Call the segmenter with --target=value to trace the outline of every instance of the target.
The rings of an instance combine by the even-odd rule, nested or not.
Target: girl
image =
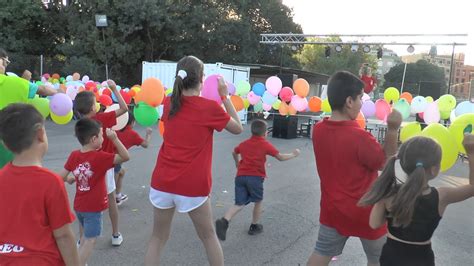
[[[469,159],[469,185],[452,188],[448,187],[433,188],[428,185],[428,181],[436,177],[440,171],[441,153],[441,148],[434,140],[424,137],[415,137],[410,139],[401,146],[398,155],[391,158],[388,162],[380,177],[375,181],[370,191],[361,198],[360,205],[365,206],[374,205],[370,217],[370,227],[379,228],[388,222],[388,228],[387,241],[383,248],[380,260],[381,265],[415,265],[419,266],[434,265],[434,256],[431,246],[431,238],[446,208],[449,204],[461,201],[474,196],[474,135],[467,134],[464,139],[463,143]],[[407,177],[405,182],[398,182],[395,172],[395,162],[398,158],[400,164]]]
[[[178,62],[175,82],[172,96],[165,99],[162,120],[166,129],[163,136],[163,141],[152,177],[150,193],[149,198],[154,207],[154,221],[153,232],[148,247],[145,259],[145,265],[158,265],[161,257],[161,252],[165,245],[170,233],[170,228],[175,209],[181,213],[188,213],[205,248],[210,265],[224,265],[222,249],[216,235],[213,225],[209,195],[211,191],[211,167],[213,136],[214,130],[220,131],[224,128],[234,134],[240,134],[243,129],[238,116],[232,104],[228,98],[228,89],[223,79],[219,79],[218,90],[227,113],[215,102],[199,96],[203,82],[204,70],[204,65],[199,59],[193,56],[186,56]]]

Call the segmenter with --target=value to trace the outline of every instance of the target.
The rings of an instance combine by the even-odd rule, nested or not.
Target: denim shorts
[[[122,169],[122,165],[120,164],[116,164],[114,167],[114,172],[116,176],[120,171]]]
[[[331,227],[320,224],[318,239],[315,246],[315,252],[320,255],[329,257],[333,257],[342,254],[343,249],[347,240],[350,237],[344,236],[339,234],[337,230]],[[363,248],[367,258],[368,262],[374,264],[378,264],[382,252],[382,248],[386,241],[386,235],[380,238],[375,240],[371,240],[360,238]]]
[[[83,229],[84,237],[87,238],[95,238],[100,236],[101,235],[102,227],[102,216],[103,216],[102,212],[80,212],[76,211],[76,215],[79,222]]]
[[[249,204],[251,202],[259,202],[263,200],[263,183],[264,179],[259,176],[239,176],[235,178],[235,205],[241,206]]]

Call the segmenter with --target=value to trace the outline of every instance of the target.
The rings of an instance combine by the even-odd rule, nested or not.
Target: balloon
[[[363,93],[362,99],[362,103],[363,102],[370,100],[370,96],[366,93]]]
[[[297,95],[294,95],[292,98],[290,105],[291,106],[297,111],[301,112],[306,110],[308,106],[308,102],[306,98],[301,97]]]
[[[43,74],[42,78],[43,76],[46,80],[50,78],[51,77],[49,73],[44,73],[46,74]]]
[[[141,90],[141,87],[139,85],[135,85],[130,89],[133,90],[137,93]]]
[[[248,99],[246,98],[244,99],[243,100],[245,109],[248,109],[250,105],[250,103]]]
[[[140,102],[134,109],[134,116],[137,122],[141,125],[145,127],[148,127],[154,124],[158,121],[158,111],[152,106],[151,106],[144,102]]]
[[[201,96],[207,99],[212,100],[216,102],[220,105],[222,102],[218,89],[218,80],[220,77],[220,75],[210,75],[212,76],[208,76],[204,82],[201,93]],[[139,92],[138,95],[140,94]]]
[[[428,105],[427,99],[422,96],[417,96],[413,98],[411,104],[411,112],[412,114],[421,113],[425,111]]]
[[[271,105],[276,101],[277,97],[278,96],[273,96],[269,91],[265,91],[262,98],[262,102],[266,104]]]
[[[385,119],[391,111],[391,107],[390,106],[385,100],[381,99],[380,99],[375,102],[375,114],[378,119],[384,121]]]
[[[457,147],[458,151],[464,154],[466,154],[466,152],[463,145],[462,144],[464,137],[464,131],[469,125],[474,128],[474,113],[470,113],[468,114],[464,114],[456,118],[452,123],[449,128],[449,130],[453,137],[457,145]],[[472,128],[471,131],[465,133],[471,133],[472,135]]]
[[[135,90],[131,90],[133,89],[130,90],[127,92],[130,97],[133,98],[134,98],[134,97],[136,94]]]
[[[283,87],[280,92],[279,95],[279,96],[283,102],[287,102],[287,103],[291,101],[291,99],[294,94],[292,89],[288,87]]]
[[[450,116],[450,122],[453,123],[455,121],[456,117],[455,110],[452,110]]]
[[[57,124],[62,125],[66,124],[72,119],[73,115],[73,111],[71,110],[70,112],[63,116],[59,116],[52,112],[50,114],[53,121]]]
[[[99,102],[96,102],[95,105],[95,111],[96,113],[100,111],[101,106]]]
[[[280,105],[278,110],[281,115],[286,116],[289,114],[289,108],[288,104],[283,101]]]
[[[288,109],[289,115],[296,115],[297,111],[293,106],[289,105]]]
[[[261,101],[260,101],[254,105],[254,112],[257,112],[258,113],[263,111],[263,105]]]
[[[293,83],[293,88],[295,92],[295,94],[301,97],[305,97],[308,95],[310,86],[309,87],[309,83],[304,79],[300,78]]]
[[[245,96],[249,93],[251,89],[251,85],[246,81],[244,80],[242,80],[237,83],[237,89],[236,94],[240,96]]]
[[[244,109],[244,102],[240,96],[232,95],[230,98],[231,101],[233,105],[237,112],[238,112]]]
[[[159,80],[155,78],[147,78],[143,83],[141,87],[141,90],[136,94],[135,99],[136,102],[144,102],[151,106],[155,107],[160,105],[162,102],[164,98],[164,88],[160,80]],[[220,97],[219,100],[220,102]]]
[[[85,85],[86,90],[91,91],[95,89],[96,87],[97,89],[97,85],[93,82],[89,81],[90,82],[86,82]]]
[[[411,93],[407,92],[404,92],[400,95],[400,99],[405,99],[410,105],[413,99],[413,95],[412,97]]]
[[[264,103],[262,103],[263,110],[268,111],[270,111],[272,108],[272,106],[268,104]]]
[[[435,100],[430,96],[429,96],[425,97],[425,98],[428,103],[431,103]]]
[[[331,107],[329,103],[328,98],[327,98],[322,101],[321,110],[326,113],[331,113],[332,111]]]
[[[165,93],[166,96],[170,96],[172,94],[173,90],[173,88],[170,88],[166,90]],[[130,90],[130,92],[136,92],[134,90]]]
[[[60,84],[60,90],[64,93],[66,93],[67,88],[65,84]]]
[[[52,97],[49,103],[49,105],[51,112],[55,114],[56,116],[60,117],[68,115],[68,113],[72,111],[73,104],[71,98],[69,98],[66,94],[60,93],[58,93],[53,96]]]
[[[277,99],[273,104],[272,106],[274,108],[272,109],[279,110],[281,103],[282,103],[281,100]]]
[[[236,87],[234,86],[235,85],[229,82],[226,82],[228,89],[229,94],[231,95],[235,95],[236,89]]]
[[[111,97],[105,94],[101,95],[100,94],[99,101],[100,103],[105,106],[109,106],[112,105],[113,101],[112,101]]]
[[[54,81],[54,79],[59,80],[60,76],[58,73],[54,73],[51,77],[53,78]]]
[[[456,109],[455,107],[455,112],[456,116],[461,116],[459,115],[470,113],[474,113],[474,103],[473,103],[469,101],[464,101],[457,105]]]
[[[442,152],[441,167],[440,171],[445,171],[452,167],[455,163],[457,159],[458,153],[458,147],[452,135],[443,125],[436,123],[428,125],[422,132],[421,135],[427,137],[434,139],[441,147]]]
[[[250,104],[254,105],[258,103],[260,101],[261,97],[257,95],[252,91],[248,93],[247,98]]]
[[[282,82],[280,78],[276,76],[271,76],[273,77],[270,77],[266,80],[265,85],[269,93],[274,96],[278,96],[278,95],[281,90],[282,86]]]
[[[83,84],[84,83],[86,83],[90,80],[89,76],[85,75],[84,75],[82,79]]]
[[[404,142],[410,138],[416,136],[420,135],[421,131],[421,127],[420,123],[416,122],[412,122],[405,125],[405,126],[401,128],[400,133],[400,141],[403,142]]]
[[[160,117],[162,117],[163,113],[164,107],[163,105],[159,105],[159,106],[155,108],[157,110],[159,118]]]
[[[265,91],[265,85],[263,83],[257,82],[259,83],[255,83],[252,87],[252,91],[257,95],[261,97],[261,95],[262,97]]]
[[[395,109],[401,113],[403,119],[407,119],[410,115],[410,106],[407,101],[406,99],[400,99],[393,105],[394,109]]]
[[[454,96],[452,95],[446,94],[442,96],[437,100],[438,104],[438,107],[441,113],[447,113],[447,117],[446,114],[442,115],[443,120],[444,119],[448,119],[451,111],[452,110],[456,107],[456,100]]]
[[[384,93],[384,98],[387,103],[389,103],[394,102],[398,100],[400,95],[399,91],[395,88],[394,87],[390,87],[386,89]]]
[[[320,112],[321,110],[322,100],[318,97],[316,96],[312,96],[314,97],[311,97],[308,103],[309,108],[311,112]]]
[[[75,86],[68,86],[66,90],[66,95],[70,97],[71,100],[75,100],[75,98],[77,95],[78,91]]]
[[[364,129],[365,129],[366,125],[366,120],[362,112],[359,112],[358,117],[357,115],[356,121],[361,128]]]
[[[34,98],[29,100],[29,103],[35,107],[42,115],[45,118],[47,118],[50,113],[49,102],[50,101],[46,98],[41,98],[37,96]]]
[[[125,112],[125,113],[118,117],[116,117],[116,125],[112,127],[112,129],[118,131],[118,130],[122,130],[127,124],[129,119],[129,115],[128,112]],[[116,112],[114,111],[120,109],[120,108],[119,104],[114,104],[110,106],[103,112],[107,113],[110,112]]]
[[[424,119],[425,123],[430,124],[434,123],[438,123],[440,120],[440,114],[437,103],[435,102],[431,102],[433,103],[430,103],[424,113]]]
[[[124,90],[120,90],[119,92],[122,97],[127,105],[129,105],[131,102],[131,97],[128,93],[128,92]]]
[[[66,82],[68,82],[73,81],[73,77],[70,75],[69,74],[66,78]]]
[[[361,111],[364,115],[364,117],[370,117],[374,116],[376,111],[375,104],[375,103],[370,100],[366,100],[368,101],[363,102],[361,109]]]
[[[164,122],[161,120],[160,120],[158,125],[159,129],[159,132],[162,137],[165,131]]]
[[[80,74],[76,72],[76,73],[73,74],[72,77],[74,81],[78,81],[80,78]]]

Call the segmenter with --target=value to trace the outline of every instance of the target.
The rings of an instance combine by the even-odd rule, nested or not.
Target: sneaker
[[[117,195],[116,198],[116,202],[118,206],[122,205],[124,202],[128,200],[128,196],[124,194],[121,193]]]
[[[219,239],[223,241],[227,240],[226,239],[226,232],[229,226],[229,221],[227,221],[223,216],[222,218],[215,221],[216,229],[216,233]]]
[[[80,247],[80,240],[81,239],[77,240],[76,245],[77,249],[81,248]]]
[[[112,239],[111,241],[113,246],[120,246],[122,244],[123,240],[123,238],[121,234],[119,232],[119,235],[117,236],[112,235]]]
[[[255,235],[263,232],[263,225],[259,224],[251,224],[251,225],[248,232],[249,235]]]

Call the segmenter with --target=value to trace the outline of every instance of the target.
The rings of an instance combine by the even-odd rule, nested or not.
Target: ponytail
[[[184,88],[183,80],[181,76],[176,76],[175,82],[174,83],[173,90],[171,98],[171,105],[169,113],[169,117],[173,117],[179,110],[181,106],[181,102],[182,92]]]
[[[368,192],[361,198],[358,204],[360,206],[368,206],[373,205],[378,202],[382,199],[390,196],[394,194],[396,190],[395,162],[398,159],[395,155],[388,160],[384,169],[380,176],[375,181]]]

